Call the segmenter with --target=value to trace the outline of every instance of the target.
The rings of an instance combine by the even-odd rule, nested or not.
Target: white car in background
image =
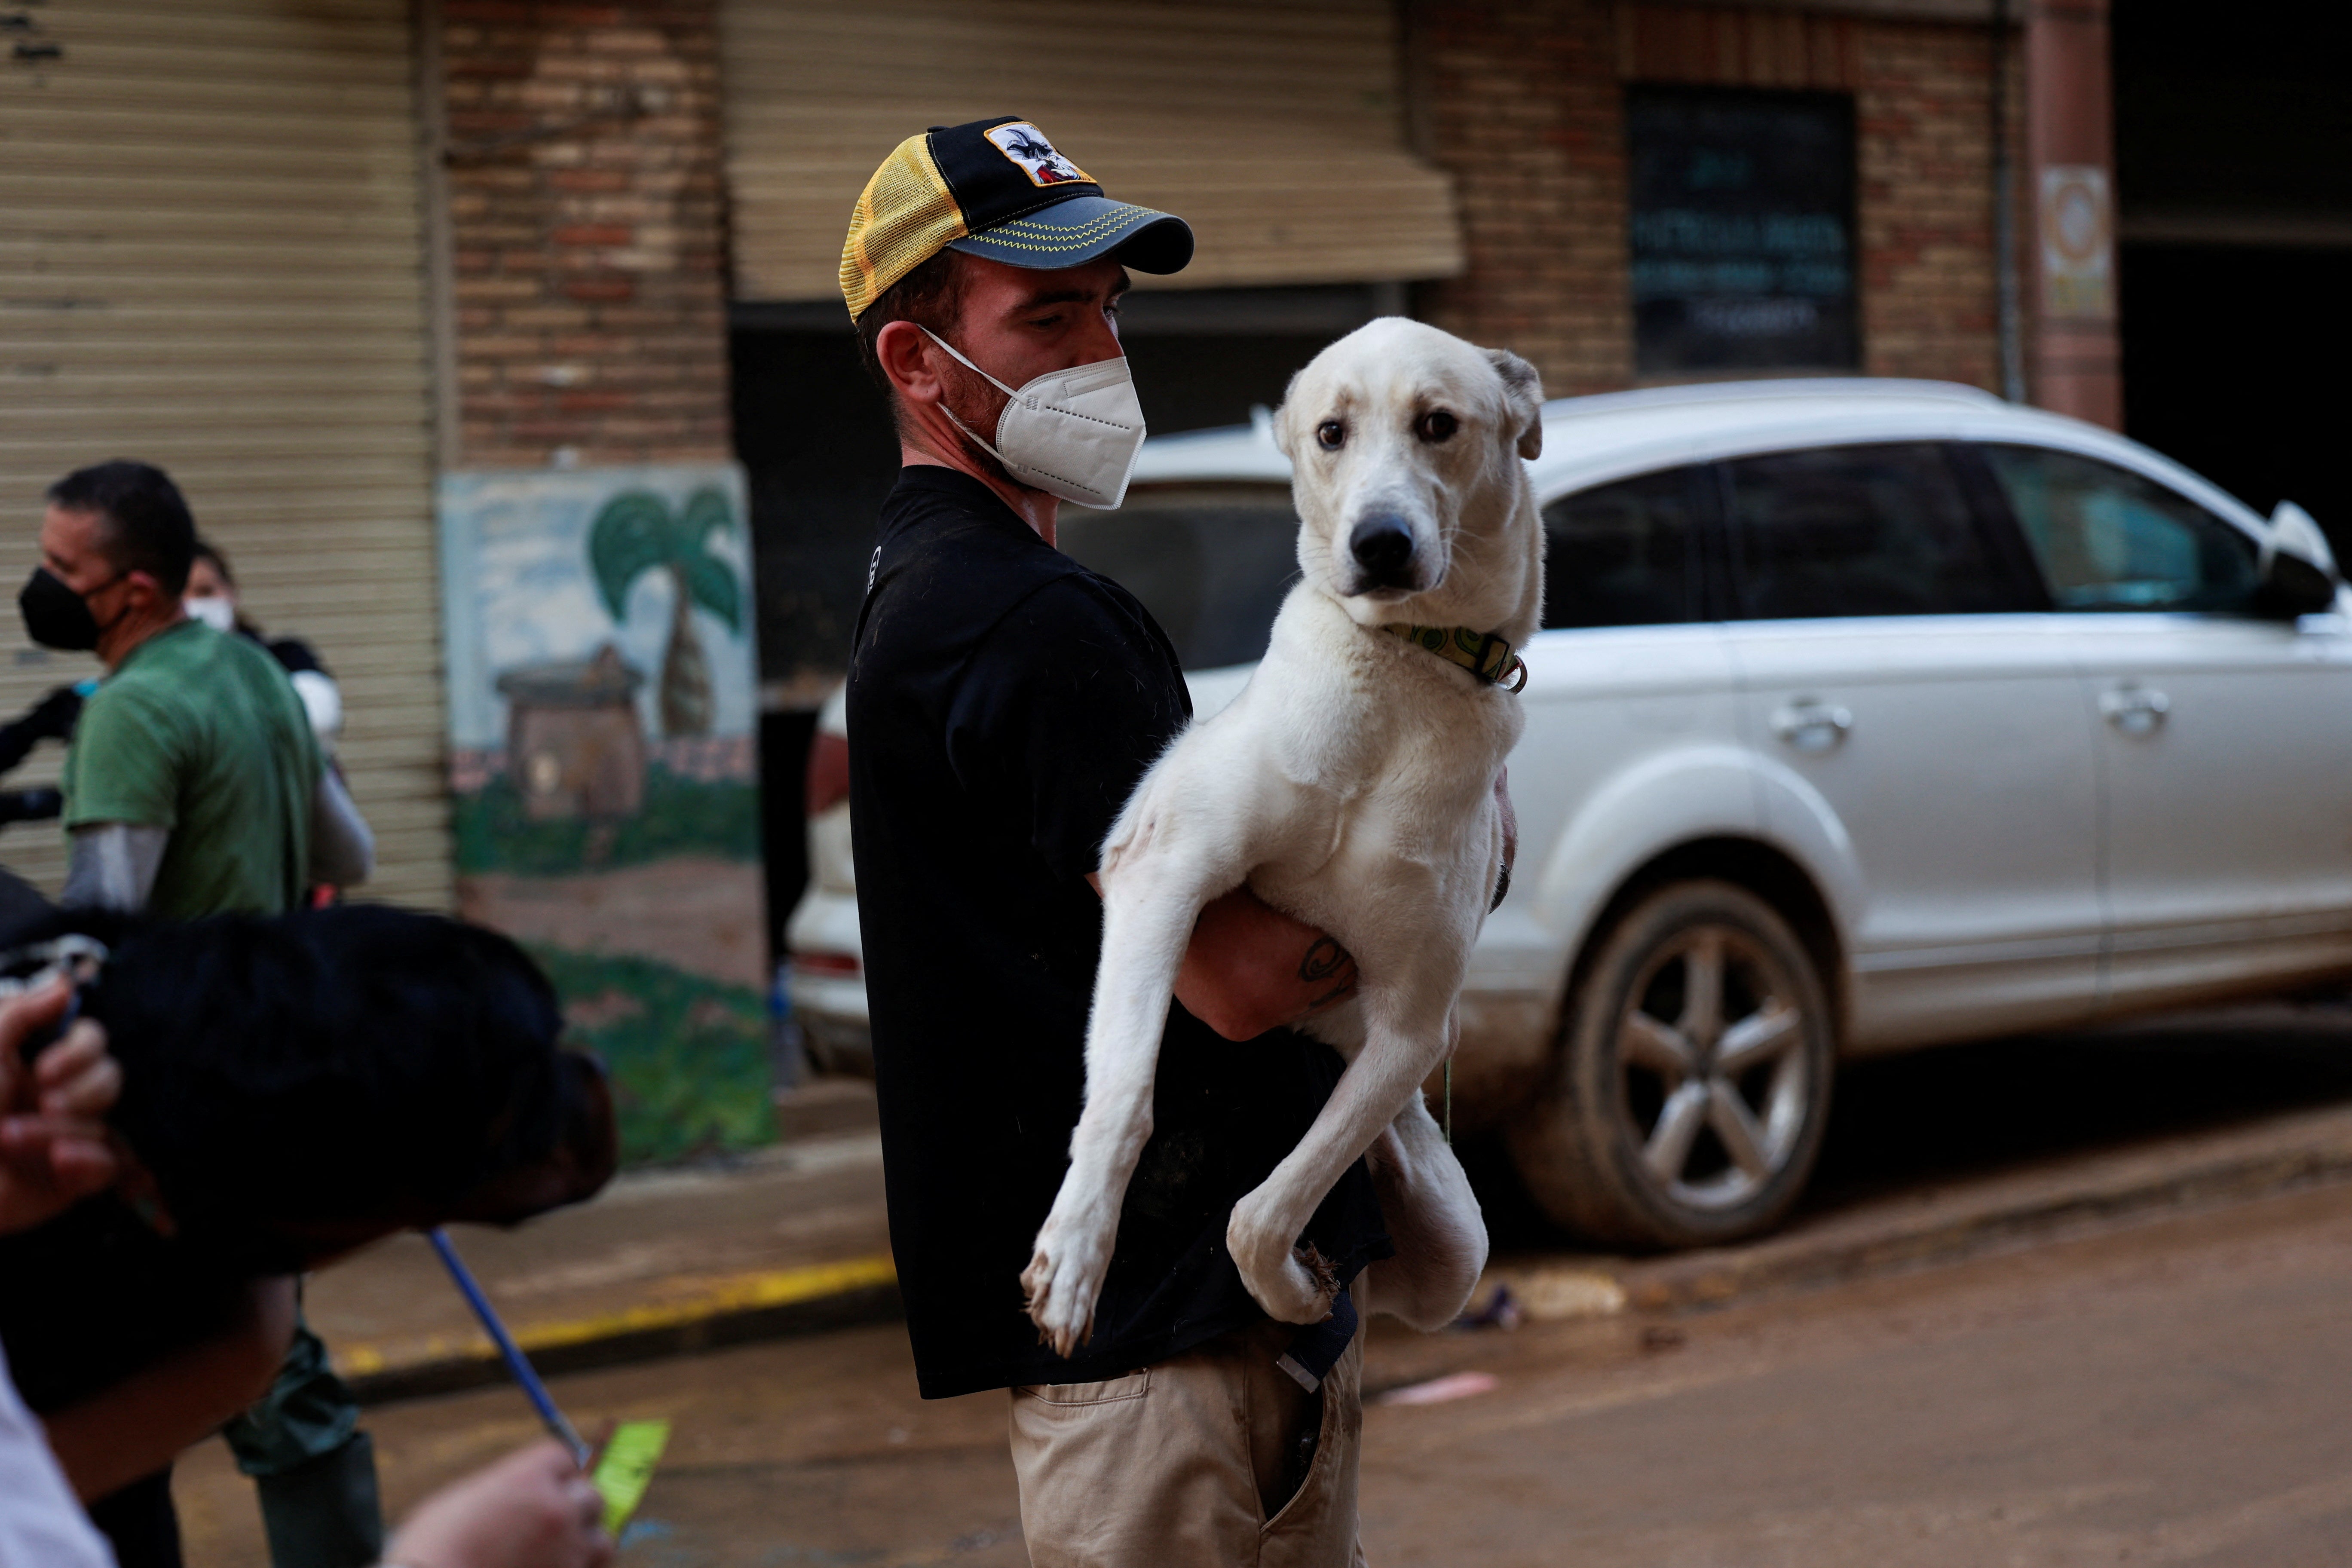
[[[1816,1157],[1839,1059],[2300,986],[2352,971],[2352,605],[2318,528],[2292,504],[2266,520],[2188,470],[2113,433],[1942,383],[1805,379],[1655,390],[1552,402],[1533,477],[1549,537],[1545,628],[1526,650],[1528,728],[1509,772],[1522,836],[1511,894],[1484,928],[1464,996],[1454,1091],[1457,1125],[1499,1127],[1531,1194],[1557,1219],[1601,1242],[1640,1247],[1706,1245],[1759,1230],[1787,1212]],[[1062,545],[1141,596],[1182,653],[1199,710],[1213,710],[1244,682],[1296,565],[1287,468],[1264,421],[1150,441],[1119,512],[1065,512]],[[845,1067],[866,1047],[845,805],[814,794],[814,887],[790,923],[794,997],[822,1060]],[[829,708],[813,777],[845,742]]]

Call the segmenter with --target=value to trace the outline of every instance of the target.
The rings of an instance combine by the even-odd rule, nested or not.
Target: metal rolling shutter
[[[341,755],[378,838],[379,870],[367,896],[435,907],[450,902],[418,156],[408,10],[404,0],[55,0],[26,12],[55,59],[0,59],[0,579],[10,593],[34,563],[42,489],[71,467],[115,456],[138,456],[167,467],[237,570],[247,610],[271,632],[310,640],[341,680],[348,715]],[[0,665],[0,710],[12,715],[53,684],[97,672],[93,659],[31,651],[13,626]],[[63,863],[54,824],[0,832],[0,862],[54,889]],[[58,751],[47,746],[11,784],[54,778]]]
[[[721,19],[737,296],[749,300],[836,298],[839,252],[850,209],[868,175],[898,140],[925,127],[1013,112],[1031,118],[1116,198],[1171,209],[1194,225],[1200,251],[1176,287],[1383,281],[1453,275],[1464,263],[1449,178],[1405,151],[1394,9],[1389,0],[1286,0],[1254,5],[1134,0],[1113,5],[1074,0],[877,0],[851,7],[804,0],[722,0]]]

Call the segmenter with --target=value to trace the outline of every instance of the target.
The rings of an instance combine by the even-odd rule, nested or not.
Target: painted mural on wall
[[[556,980],[574,1037],[605,1056],[620,1095],[625,1156],[638,1162],[762,1142],[771,1135],[756,754],[757,693],[749,540],[741,473],[730,464],[629,468],[448,473],[440,489],[454,824],[461,912],[520,940]]]

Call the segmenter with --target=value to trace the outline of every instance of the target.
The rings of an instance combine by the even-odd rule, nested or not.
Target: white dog
[[[1149,771],[1105,842],[1100,870],[1105,933],[1087,1047],[1087,1093],[1067,1172],[1023,1278],[1032,1320],[1065,1357],[1088,1338],[1127,1185],[1150,1135],[1159,1037],[1183,953],[1203,906],[1244,883],[1268,904],[1331,934],[1359,961],[1359,994],[1309,1026],[1349,1060],[1334,1092],[1298,1146],[1232,1212],[1226,1240],[1247,1289],[1274,1319],[1305,1324],[1328,1316],[1335,1286],[1318,1258],[1296,1252],[1307,1221],[1350,1163],[1371,1152],[1398,1258],[1368,1271],[1369,1305],[1431,1329],[1457,1316],[1483,1268],[1487,1242],[1475,1200],[1423,1100],[1422,1084],[1452,1051],[1454,1003],[1503,865],[1498,773],[1523,728],[1511,654],[1538,626],[1544,537],[1522,460],[1540,451],[1540,383],[1528,363],[1404,319],[1380,319],[1330,346],[1293,379],[1274,430],[1294,468],[1302,574],[1275,620],[1269,649],[1244,691],[1223,711],[1189,728]]]

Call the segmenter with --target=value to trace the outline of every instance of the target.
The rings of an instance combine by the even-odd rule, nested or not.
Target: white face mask
[[[943,340],[923,329],[949,353],[1012,398],[999,417],[996,446],[990,445],[963,425],[943,401],[940,406],[956,427],[999,459],[1018,482],[1082,506],[1106,510],[1120,505],[1146,432],[1141,407],[1124,356],[1041,375],[1016,391],[988,374]]]
[[[227,633],[234,629],[236,612],[234,604],[224,595],[184,598],[184,608],[190,616],[205,624],[219,632]]]

